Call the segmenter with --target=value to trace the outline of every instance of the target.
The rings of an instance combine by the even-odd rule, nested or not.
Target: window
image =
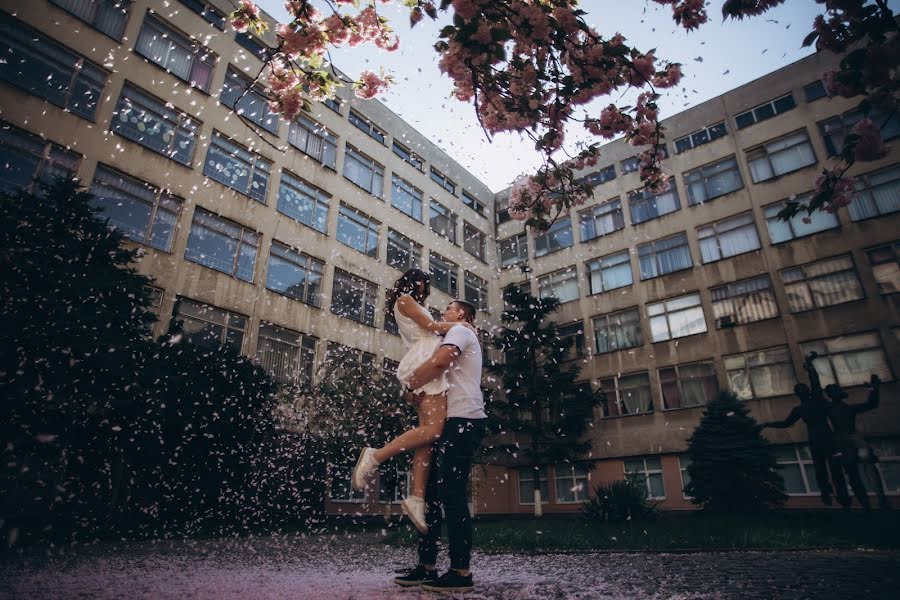
[[[336,170],[337,142],[337,137],[332,133],[314,121],[301,114],[291,124],[288,134],[288,142],[306,155],[332,170]]]
[[[620,199],[615,198],[606,202],[583,211],[579,212],[580,238],[582,243],[624,228],[624,218]]]
[[[455,244],[457,243],[457,216],[446,207],[440,203],[432,199],[430,203],[430,229],[439,235],[446,237],[450,241]]]
[[[635,307],[625,310],[593,318],[596,352],[601,354],[643,345],[644,341],[641,328],[639,308]]]
[[[181,322],[185,340],[204,348],[215,349],[221,347],[239,353],[242,345],[248,319],[245,316],[183,297],[178,297],[175,304],[174,318]]]
[[[679,467],[681,475],[682,487],[682,494],[684,499],[690,499],[691,497],[686,491],[691,481],[690,475],[688,469],[692,462],[688,455],[679,455],[678,457]]]
[[[245,281],[252,282],[259,243],[259,234],[223,218],[198,206],[194,212],[193,220],[185,252],[185,259],[195,262]]]
[[[342,203],[339,210],[336,237],[338,241],[372,258],[377,258],[378,246],[378,239],[380,223],[364,213]]]
[[[331,311],[339,316],[359,322],[374,327],[377,296],[377,285],[360,277],[355,276],[340,269],[335,269],[333,281]]]
[[[454,182],[441,172],[432,166],[430,169],[430,175],[431,179],[451,194],[456,195],[456,183]]]
[[[618,253],[599,258],[586,263],[589,278],[590,294],[597,294],[633,284],[633,279],[628,251],[623,251]]]
[[[196,145],[196,138],[200,124],[188,115],[175,109],[171,109],[163,102],[152,97],[127,82],[123,88],[110,123],[111,130],[154,151],[190,167]]]
[[[317,339],[308,335],[272,324],[260,322],[256,357],[261,367],[278,383],[298,385],[311,383],[315,364],[315,358]]]
[[[391,377],[396,378],[396,374],[399,366],[399,362],[388,358],[384,356],[382,364],[382,377]]]
[[[679,210],[680,204],[677,188],[674,184],[674,179],[670,179],[668,191],[655,193],[645,189],[633,191],[628,194],[630,215],[632,224],[639,224]]]
[[[587,354],[584,332],[584,327],[582,321],[577,322],[562,326],[557,327],[557,337],[560,341],[567,349],[566,353],[564,357],[565,360],[585,357]]]
[[[727,134],[727,129],[724,121],[697,131],[687,136],[674,140],[677,155],[688,150],[710,142]]]
[[[779,314],[777,304],[768,273],[760,276],[739,281],[718,287],[710,288],[714,320],[718,329],[726,328],[750,323],[775,317]]]
[[[876,465],[877,470],[882,479],[883,485],[886,492],[895,494],[900,492],[900,442],[897,438],[870,440],[870,444],[878,457],[879,461]],[[871,483],[868,487],[871,489]]]
[[[764,212],[767,227],[772,244],[776,244],[816,233],[839,226],[837,215],[821,210],[814,211],[810,216],[801,211],[787,222],[783,221],[778,217],[778,213],[785,207],[786,202],[782,201],[765,207]],[[810,198],[812,194],[804,194],[793,200],[799,203],[806,203]],[[808,223],[804,222],[804,218],[809,219]]]
[[[393,313],[385,313],[384,320],[384,330],[388,333],[399,337],[399,328],[394,316]]]
[[[385,145],[385,132],[378,127],[368,119],[351,109],[349,116],[349,121],[360,130],[383,145]]]
[[[517,289],[519,293],[529,295],[531,294],[531,287],[528,281],[517,284],[510,284],[503,288],[502,292],[503,306],[504,311],[512,309],[511,298],[513,294]]]
[[[535,246],[535,257],[539,257],[572,246],[574,242],[571,223],[571,217],[559,218],[555,223],[554,222],[546,232],[534,238]]]
[[[804,356],[814,350],[819,356],[812,361],[820,377],[823,387],[832,383],[845,387],[865,384],[869,379],[871,374],[877,374],[885,382],[893,380],[886,355],[883,349],[877,332],[866,332],[801,343],[800,347]]]
[[[577,269],[573,266],[562,270],[542,276],[538,278],[538,294],[540,298],[556,297],[561,304],[579,299],[579,292]]]
[[[606,399],[603,403],[603,417],[615,417],[621,415],[633,415],[653,413],[653,397],[650,391],[650,376],[645,372],[606,378],[600,380],[600,389],[606,394]]]
[[[626,480],[630,481],[646,489],[648,498],[653,499],[665,499],[665,493],[661,463],[660,457],[644,457],[624,461],[624,468]]]
[[[752,181],[758,183],[795,171],[816,163],[816,158],[808,137],[805,131],[801,130],[770,142],[746,152]]]
[[[163,289],[152,286],[146,285],[144,287],[148,294],[148,304],[147,311],[151,313],[158,319],[160,315],[164,296],[165,293]],[[152,329],[153,324],[150,324],[150,329]]]
[[[458,292],[458,275],[457,273],[458,265],[431,251],[429,261],[431,280],[431,285],[455,298]]]
[[[699,294],[693,293],[656,303],[647,304],[647,313],[649,318],[652,342],[656,342],[674,339],[700,333],[706,332],[707,328]]]
[[[517,471],[518,477],[519,504],[534,505],[534,469],[530,467],[519,467]],[[541,504],[549,503],[547,467],[540,467],[539,472],[540,481],[539,485],[541,496]]]
[[[283,169],[277,200],[277,210],[287,216],[322,233],[326,233],[330,195],[326,192]]]
[[[249,34],[249,33],[244,32],[242,33],[236,33],[235,40],[240,46],[249,51],[252,55],[261,60],[265,60],[267,54],[268,48],[266,44]]]
[[[797,106],[791,93],[763,104],[755,108],[739,114],[735,116],[735,122],[738,129],[742,129],[759,122],[791,110]]]
[[[246,195],[259,202],[265,204],[268,182],[272,163],[255,153],[251,152],[228,139],[219,132],[214,131],[209,147],[204,168],[204,174],[214,180],[241,193]]]
[[[464,271],[464,299],[481,311],[487,311],[489,308],[487,286],[487,281],[468,271]]]
[[[466,252],[482,261],[485,261],[486,245],[486,238],[485,234],[465,221],[463,230],[464,236],[463,245]]]
[[[196,41],[177,31],[149,12],[146,16],[134,50],[140,55],[161,67],[180,79],[205,92],[209,92],[213,69],[218,59],[217,55]]]
[[[278,135],[279,116],[269,109],[268,100],[263,86],[253,84],[253,80],[242,73],[235,67],[229,65],[220,95],[221,103],[271,133]]]
[[[790,310],[794,313],[843,303],[864,298],[864,292],[850,255],[844,255],[799,266],[794,268],[782,270],[781,275],[784,284]]]
[[[352,363],[364,366],[362,367],[374,368],[376,356],[372,354],[353,347],[345,346],[336,342],[328,342],[326,349],[325,363],[339,366],[345,363]]]
[[[81,156],[64,148],[25,131],[4,123],[0,122],[0,191],[11,192],[21,189],[32,189],[36,183],[50,184],[59,176],[68,179],[74,177],[81,160]]]
[[[387,264],[392,267],[404,272],[413,268],[420,268],[421,264],[421,260],[422,246],[409,238],[392,229],[388,229],[387,250]]]
[[[199,15],[206,21],[220,30],[224,31],[225,27],[225,15],[206,0],[181,0],[179,1],[191,10]]]
[[[894,165],[889,167],[857,177],[856,185],[857,195],[849,206],[850,217],[854,221],[885,215],[900,211],[900,165]]]
[[[391,205],[416,220],[422,223],[423,196],[422,192],[413,185],[394,174],[392,176],[392,192]]]
[[[743,188],[743,183],[735,157],[733,156],[721,161],[684,173],[684,180],[688,193],[689,204],[694,205],[702,203],[737,190]]]
[[[823,83],[821,80],[817,80],[803,87],[805,101],[809,103],[826,96],[827,94]]]
[[[842,150],[846,136],[851,132],[853,126],[864,117],[860,110],[854,109],[842,115],[838,115],[819,123],[819,128],[830,158],[840,154]],[[869,114],[869,118],[874,122],[880,125],[882,138],[886,141],[900,135],[900,115],[895,111],[889,114],[873,108]]]
[[[107,221],[128,238],[136,242],[167,252],[171,252],[175,228],[183,203],[182,199],[164,192],[150,184],[122,174],[102,165],[98,165],[90,191],[93,196],[90,201],[91,206],[100,210],[96,217]]]
[[[779,446],[774,448],[778,471],[784,481],[785,493],[791,496],[819,494],[819,490],[815,476],[815,471],[810,451],[808,446]]]
[[[393,153],[418,170],[424,173],[424,163],[420,157],[419,157],[408,148],[394,139],[392,146]]]
[[[879,294],[890,294],[900,291],[900,242],[893,243],[865,250],[866,254],[879,290]]]
[[[787,345],[725,357],[724,361],[730,388],[740,399],[746,400],[777,396],[792,395],[796,379],[795,373]]]
[[[638,171],[640,164],[640,160],[639,156],[633,156],[620,161],[620,165],[621,171],[623,175],[629,173],[633,172]]]
[[[705,264],[760,249],[760,243],[752,212],[748,212],[698,228],[698,239],[702,263]]]
[[[384,166],[365,155],[348,143],[346,149],[343,172],[344,177],[378,198],[383,198]]]
[[[690,269],[693,265],[686,234],[683,232],[672,236],[637,246],[639,260],[640,280],[647,280],[681,270]]]
[[[267,288],[294,299],[316,307],[321,306],[322,283],[324,276],[325,263],[322,261],[293,249],[286,245],[273,240],[270,250],[266,281]]]
[[[323,104],[331,110],[339,115],[343,114],[342,113],[342,106],[343,102],[340,98],[336,97],[331,98],[327,97],[323,100]]]
[[[485,205],[480,201],[470,194],[464,190],[462,192],[462,200],[465,205],[470,207],[478,214],[483,217],[486,217],[486,212]]]
[[[675,409],[693,407],[705,405],[715,398],[718,393],[718,386],[714,364],[710,362],[699,362],[699,363],[679,365],[659,369],[659,374],[663,404],[663,409]]]
[[[396,464],[388,464],[379,466],[379,502],[386,503],[395,503],[400,501],[409,495],[411,480],[411,475],[407,464],[398,465]]]
[[[615,165],[610,165],[595,172],[591,173],[576,180],[578,184],[586,183],[592,187],[595,187],[601,184],[616,178]]]
[[[108,77],[100,67],[58,44],[45,35],[25,26],[15,17],[0,13],[0,56],[4,57],[0,65],[0,79],[10,84],[60,107],[64,108],[81,117],[92,120]]]
[[[588,474],[587,468],[581,465],[563,464],[557,464],[555,467],[555,482],[556,502],[562,504],[569,504],[580,503],[586,501],[589,495]]]
[[[502,240],[498,243],[502,267],[507,267],[527,261],[528,255],[527,238],[525,233]]]
[[[51,0],[51,2],[114,39],[120,42],[133,3],[132,0]]]
[[[496,200],[495,207],[495,216],[496,224],[499,225],[509,221],[511,218],[508,209],[509,197],[501,197]]]

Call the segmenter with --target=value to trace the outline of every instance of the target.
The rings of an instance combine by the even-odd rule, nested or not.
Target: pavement
[[[519,554],[474,554],[472,565],[477,590],[463,595],[429,593],[415,588],[400,588],[392,583],[394,572],[415,565],[414,549],[381,545],[377,532],[351,535],[278,535],[210,540],[183,540],[104,543],[61,550],[48,548],[5,559],[0,565],[0,599],[59,599],[303,599],[390,599],[411,600],[459,597],[470,599],[729,600],[733,599],[788,600],[893,600],[900,597],[900,551],[867,549],[770,552]]]

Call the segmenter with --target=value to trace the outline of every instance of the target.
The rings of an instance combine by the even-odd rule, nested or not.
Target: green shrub
[[[615,522],[640,519],[655,515],[657,511],[657,503],[648,500],[647,491],[644,485],[625,480],[598,484],[592,497],[582,504],[581,512],[583,517],[592,520],[601,520],[605,522]]]

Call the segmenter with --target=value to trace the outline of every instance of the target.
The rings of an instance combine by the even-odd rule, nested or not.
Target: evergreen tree
[[[691,461],[687,470],[691,480],[685,490],[694,503],[707,510],[725,513],[742,513],[781,508],[786,500],[782,478],[777,471],[776,459],[771,445],[760,433],[745,404],[731,391],[721,391],[717,398],[708,404],[700,422],[689,440],[688,455]]]
[[[535,516],[541,516],[540,480],[542,467],[549,464],[577,461],[591,449],[591,441],[584,436],[592,409],[602,401],[602,394],[575,383],[581,370],[577,364],[565,361],[573,341],[559,339],[555,323],[543,323],[560,306],[556,297],[538,299],[516,287],[505,290],[505,301],[509,308],[502,313],[503,324],[491,342],[504,353],[504,363],[489,365],[488,370],[501,379],[501,391],[491,402],[489,413],[489,428],[493,434],[513,434],[514,442],[494,445],[493,449],[513,455],[517,461],[522,461],[533,469],[534,478]]]
[[[149,311],[148,279],[133,269],[139,253],[122,245],[122,235],[97,218],[89,203],[90,196],[70,181],[60,181],[38,194],[23,192],[0,195],[0,282],[0,315],[4,331],[0,349],[0,438],[3,475],[0,490],[0,513],[10,516],[26,512],[48,515],[49,525],[76,524],[82,526],[104,519],[108,509],[107,503],[121,460],[122,432],[141,403],[142,390],[135,383],[152,343],[148,335],[154,317]]]

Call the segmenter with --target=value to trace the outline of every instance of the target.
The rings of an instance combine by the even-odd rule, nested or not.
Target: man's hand
[[[866,383],[867,387],[875,389],[879,387],[881,383],[880,377],[876,374],[872,374],[869,382]]]
[[[417,406],[421,403],[425,396],[424,392],[417,394],[411,390],[407,391],[403,394],[403,399],[414,406]]]

